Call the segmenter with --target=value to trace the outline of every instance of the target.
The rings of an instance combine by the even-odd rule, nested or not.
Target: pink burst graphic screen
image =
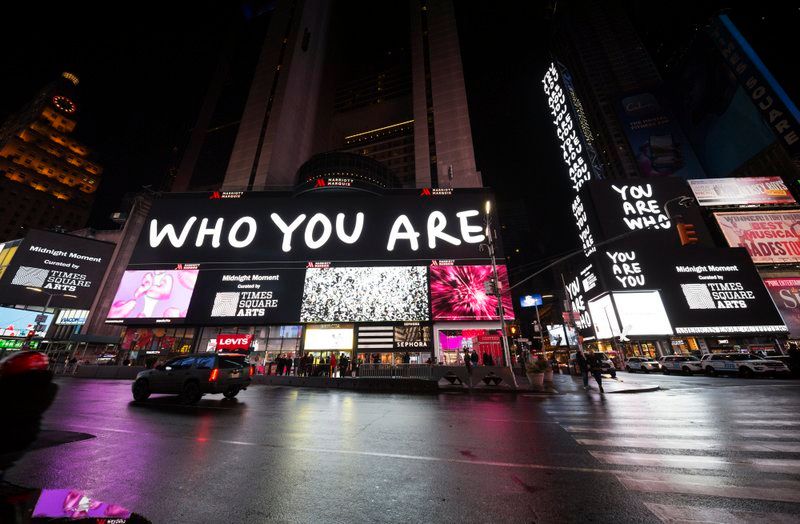
[[[108,318],[113,319],[158,318],[185,318],[198,276],[199,270],[135,270],[125,271],[109,311]]]
[[[433,320],[499,320],[497,309],[497,299],[495,295],[487,294],[484,285],[493,275],[491,266],[430,266],[431,301]],[[497,269],[501,287],[501,294],[506,320],[514,320],[514,314],[506,266],[498,264]]]

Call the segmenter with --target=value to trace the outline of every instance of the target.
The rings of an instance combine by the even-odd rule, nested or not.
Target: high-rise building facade
[[[3,196],[3,204],[0,208],[0,241],[22,237],[28,228],[61,228],[70,230],[82,227],[86,224],[103,168],[90,158],[91,150],[72,136],[77,124],[78,106],[76,100],[77,76],[65,71],[62,76],[39,92],[35,99],[20,111],[7,119],[0,128],[0,189]]]
[[[172,190],[213,189],[240,190],[292,187],[298,182],[297,171],[315,154],[339,151],[364,155],[385,164],[399,187],[480,187],[483,181],[476,167],[453,4],[451,0],[419,0],[383,2],[330,2],[319,0],[279,0],[270,12],[240,119],[235,124],[236,135],[225,151],[226,164],[222,170],[222,155],[216,156],[217,173],[210,177],[203,174],[205,168],[197,153],[210,138],[209,126],[198,120]],[[204,110],[209,111],[223,100],[207,98]]]
[[[637,163],[619,119],[617,105],[623,94],[654,88],[662,82],[657,68],[635,31],[625,12],[617,2],[585,1],[560,1],[553,17],[553,49],[555,60],[564,66],[570,74],[583,110],[591,128],[591,134],[586,137],[593,142],[604,176],[614,178],[638,176]]]

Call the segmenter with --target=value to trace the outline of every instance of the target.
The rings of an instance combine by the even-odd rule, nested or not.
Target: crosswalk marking
[[[675,493],[721,497],[789,502],[795,503],[800,502],[800,482],[790,481],[771,481],[760,479],[757,486],[743,486],[735,484],[732,480],[724,477],[701,475],[689,475],[640,472],[616,473],[617,479],[630,491],[646,492]]]
[[[644,504],[661,522],[669,524],[697,524],[701,523],[750,524],[769,522],[773,524],[793,524],[797,522],[797,515],[782,513],[770,513],[730,510],[721,508],[679,506],[649,503]]]
[[[637,438],[604,438],[589,439],[579,438],[575,439],[579,444],[591,446],[618,447],[651,448],[683,450],[707,450],[765,452],[777,452],[800,453],[800,442],[794,443],[763,441],[740,441],[728,442],[696,440]]]
[[[751,438],[777,438],[800,439],[800,430],[746,429],[722,432],[718,429],[688,428],[673,427],[665,428],[652,428],[645,425],[634,427],[627,425],[615,427],[600,427],[569,425],[564,425],[564,429],[572,433],[596,433],[645,436],[643,435],[690,437],[717,437],[723,434]]]
[[[590,450],[590,454],[601,462],[612,465],[650,466],[668,468],[677,468],[707,470],[721,470],[739,466],[743,466],[755,470],[765,472],[793,474],[800,474],[800,460],[790,459],[775,459],[747,458],[729,459],[722,457],[707,455],[684,455],[662,454],[627,452],[606,452]]]

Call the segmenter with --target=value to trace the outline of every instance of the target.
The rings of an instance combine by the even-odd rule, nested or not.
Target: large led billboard
[[[430,267],[431,305],[433,320],[499,320],[497,296],[487,291],[486,285],[493,277],[493,266],[438,266]],[[505,318],[510,320],[515,318],[506,267],[500,264],[497,269]]]
[[[382,267],[358,267],[308,268],[306,272],[300,318],[301,322],[378,321],[415,321],[428,319],[427,267],[421,266],[384,266]]]
[[[200,272],[186,320],[201,323],[206,319],[217,324],[275,324],[297,322],[300,309],[305,269],[241,270],[226,270],[208,269]]]
[[[754,263],[795,263],[800,262],[800,211],[765,211],[761,212],[726,212],[713,213],[730,247],[741,247],[746,248]]]
[[[717,206],[773,205],[795,205],[796,201],[782,179],[776,176],[767,177],[744,177],[688,180],[689,184],[696,200],[700,206],[712,207]]]
[[[711,245],[712,241],[699,208],[696,204],[680,203],[681,197],[689,196],[691,192],[685,181],[677,177],[616,180],[599,180],[589,182],[588,189],[600,232],[599,238],[606,239],[627,233],[646,230],[646,235],[655,242],[677,246],[680,240],[675,228],[674,215],[681,215],[684,221],[694,224],[701,245]]]
[[[168,194],[154,202],[131,259],[131,265],[156,264],[239,264],[245,261],[250,265],[314,261],[341,262],[364,261],[412,264],[435,259],[455,259],[488,260],[488,256],[478,248],[485,240],[483,215],[486,201],[493,201],[492,193],[482,189],[465,189],[443,194],[413,190],[398,190],[387,194],[341,193],[312,192],[299,195],[281,192],[250,192],[238,194],[238,198],[211,198],[190,194]]]
[[[114,249],[114,244],[71,235],[35,230],[30,230],[11,257],[6,253],[7,264],[0,280],[0,302],[38,306],[45,306],[51,293],[50,306],[79,309],[90,309]]]

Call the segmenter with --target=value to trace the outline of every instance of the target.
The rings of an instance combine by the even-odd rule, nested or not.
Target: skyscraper
[[[622,7],[616,2],[566,0],[558,2],[553,17],[553,49],[556,61],[565,66],[571,76],[579,100],[591,129],[587,139],[592,140],[605,176],[616,178],[638,176],[637,164],[620,122],[616,106],[623,94],[652,88],[661,83],[661,77],[652,59],[640,40]]]
[[[235,123],[236,137],[224,148],[227,164],[211,177],[203,174],[204,167],[196,155],[185,155],[172,190],[221,188],[235,190],[287,187],[296,185],[298,169],[315,154],[340,151],[368,156],[384,164],[401,187],[480,187],[483,181],[476,169],[456,24],[451,0],[415,0],[374,3],[365,1],[343,2],[280,0],[270,13],[240,120]],[[210,137],[210,126],[198,121],[190,141],[198,151]],[[221,97],[206,100],[206,108],[224,102]]]
[[[102,167],[90,159],[90,149],[72,136],[77,124],[79,109],[76,99],[76,89],[80,80],[73,73],[64,72],[61,77],[44,88],[29,104],[6,120],[0,129],[0,191],[3,195],[3,205],[0,209],[0,241],[20,237],[31,227],[46,229],[56,227],[74,229],[84,226],[88,218],[95,191],[99,185]]]

